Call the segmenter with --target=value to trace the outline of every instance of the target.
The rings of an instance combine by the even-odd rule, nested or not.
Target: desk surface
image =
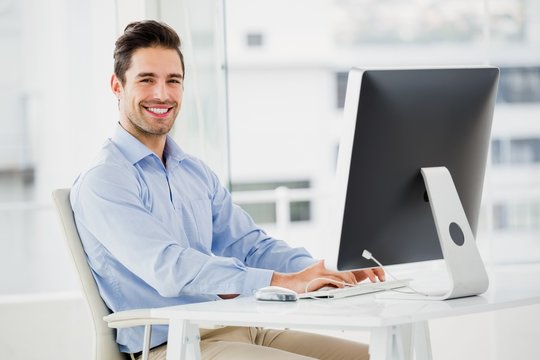
[[[343,299],[325,300],[300,300],[296,302],[265,302],[257,301],[252,297],[241,297],[236,299],[177,306],[152,310],[152,315],[174,319],[185,319],[198,324],[211,324],[232,326],[303,327],[326,329],[365,329],[405,324],[452,316],[456,316],[503,309],[540,303],[540,265],[497,266],[488,270],[490,278],[490,286],[487,292],[479,296],[444,301],[394,300],[381,299],[372,294]]]

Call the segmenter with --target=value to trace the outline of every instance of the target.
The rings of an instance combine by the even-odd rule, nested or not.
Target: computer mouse
[[[259,289],[255,291],[254,295],[257,300],[264,301],[297,301],[298,297],[296,292],[290,289],[282,287],[276,286],[268,286]]]

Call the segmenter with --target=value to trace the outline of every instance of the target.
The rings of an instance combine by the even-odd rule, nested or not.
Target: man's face
[[[126,72],[124,85],[114,74],[111,81],[111,87],[119,99],[120,121],[124,128],[142,141],[146,138],[166,135],[171,129],[180,110],[183,92],[183,76],[181,60],[176,50],[152,47],[138,49],[132,55],[130,68]]]

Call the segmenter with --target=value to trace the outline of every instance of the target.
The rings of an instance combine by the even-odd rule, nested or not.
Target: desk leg
[[[375,328],[371,333],[371,339],[369,349],[371,360],[412,360],[412,324],[405,324],[403,325],[399,325],[380,328]]]
[[[167,360],[201,360],[200,345],[200,335],[198,326],[193,324],[186,320],[176,319],[171,319],[169,323],[168,341],[167,348]]]
[[[371,340],[369,346],[369,354],[371,360],[412,360],[412,355],[411,339],[412,333],[412,324],[406,324],[402,325],[389,326],[382,328],[375,328],[371,333]]]
[[[428,323],[425,321],[416,323],[385,327],[386,328],[377,328],[372,331],[369,350],[371,360],[412,360],[414,355],[415,360],[432,360],[431,346]]]
[[[432,360],[431,344],[430,339],[429,327],[427,321],[422,321],[424,322],[413,323],[413,340],[416,357],[416,359],[421,360]]]

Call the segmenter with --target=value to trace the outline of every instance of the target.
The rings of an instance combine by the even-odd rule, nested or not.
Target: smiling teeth
[[[148,108],[148,110],[154,113],[159,114],[163,114],[167,112],[169,110],[166,108]]]

